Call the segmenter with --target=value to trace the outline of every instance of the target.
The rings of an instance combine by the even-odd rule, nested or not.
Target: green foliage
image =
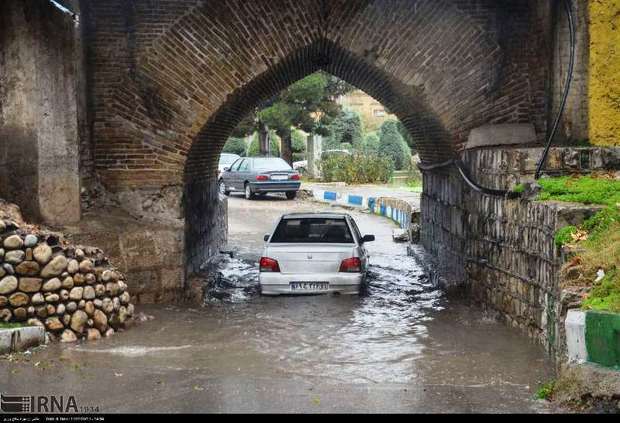
[[[573,241],[572,235],[577,232],[578,228],[574,226],[567,226],[560,229],[556,232],[554,240],[555,244],[559,247],[569,244]]]
[[[538,197],[539,200],[553,200],[569,202],[577,202],[587,204],[599,204],[613,206],[620,203],[620,180],[592,177],[594,176],[573,177],[565,176],[567,177],[547,178],[541,178],[538,182],[542,189]]]
[[[616,312],[620,312],[620,270],[615,268],[612,270],[607,272],[601,281],[596,284],[582,304],[582,308],[604,311]]]
[[[5,322],[0,322],[0,329],[10,329],[19,328],[27,326],[26,324],[18,322],[9,322],[11,323]]]
[[[230,137],[227,141],[223,148],[222,153],[229,153],[236,154],[242,156],[246,153],[246,148],[245,139],[242,138]]]
[[[540,386],[536,393],[536,398],[541,399],[549,400],[552,396],[554,391],[555,385],[555,381],[550,381]]]
[[[362,128],[362,124],[361,119],[358,113],[351,111],[344,111],[338,114],[327,128],[328,135],[323,139],[323,150],[330,149],[347,149],[344,144],[351,146],[354,149],[361,149],[363,143]]]
[[[368,154],[355,153],[351,155],[329,155],[319,162],[320,167],[323,180],[327,182],[345,182],[349,184],[380,183],[387,183],[393,174],[394,169],[392,161],[388,158],[376,155]]]
[[[578,277],[571,282],[589,286],[595,280],[598,270],[602,270],[606,273],[602,279],[594,284],[582,306],[587,309],[593,309],[620,312],[620,181],[614,179],[591,176],[577,177],[544,178],[538,181],[543,189],[538,196],[538,200],[552,200],[606,205],[607,207],[587,219],[577,228],[573,226],[562,228],[556,233],[555,242],[559,245],[565,245],[573,241],[571,235],[578,231],[584,231],[588,236],[584,239],[577,242],[579,247],[579,256],[573,260],[579,267]]]
[[[247,150],[247,157],[255,157],[260,156],[259,152],[260,152],[259,144],[258,133],[255,133],[249,146]],[[274,157],[278,157],[280,153],[279,148],[279,142],[278,144],[279,139],[275,132],[276,131],[270,131],[269,138],[270,136],[270,155]]]
[[[301,153],[305,154],[306,150],[307,139],[305,135],[301,131],[293,130],[291,134],[292,145],[292,149],[293,153]]]
[[[512,191],[518,193],[523,193],[525,190],[525,184],[521,183],[515,186]]]
[[[379,137],[376,132],[371,132],[366,134],[363,140],[362,145],[362,151],[369,153],[378,153],[380,142]]]
[[[384,156],[390,158],[393,163],[396,170],[400,170],[408,168],[411,162],[411,152],[409,148],[398,130],[398,121],[393,120],[389,120],[384,122],[380,128],[380,142],[378,150],[379,154]]]

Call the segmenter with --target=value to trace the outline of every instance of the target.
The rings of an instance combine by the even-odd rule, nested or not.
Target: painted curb
[[[585,338],[586,312],[578,310],[568,310],[565,322],[566,340],[567,345],[568,359],[570,363],[576,363],[580,364],[587,361],[587,352]]]
[[[366,197],[358,195],[315,189],[310,189],[313,199],[317,201],[341,205],[351,207],[366,209],[375,214],[389,218],[399,224],[402,229],[408,229],[411,224],[411,217],[413,206],[403,200],[390,197]],[[400,204],[400,206],[391,206],[385,203],[390,202]]]
[[[0,329],[0,354],[7,354],[17,352],[24,351],[30,348],[38,346],[45,343],[45,330],[43,327],[33,326],[28,327],[7,329]]]
[[[593,363],[612,369],[620,370],[620,314],[594,311],[569,310],[565,322],[566,343],[569,363],[581,364],[586,362]]]

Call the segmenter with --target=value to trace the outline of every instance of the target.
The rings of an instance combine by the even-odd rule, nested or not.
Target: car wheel
[[[295,198],[297,194],[297,191],[292,191],[294,192],[285,192],[286,198],[290,200]]]
[[[230,194],[230,190],[227,190],[225,185],[224,181],[220,179],[218,184],[218,188],[220,193],[227,196]]]
[[[254,193],[253,193],[249,184],[250,183],[246,183],[245,186],[245,198],[248,200],[252,200],[254,197]]]

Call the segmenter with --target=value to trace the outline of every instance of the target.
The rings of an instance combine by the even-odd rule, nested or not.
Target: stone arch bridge
[[[79,222],[93,192],[104,192],[125,210],[155,225],[172,220],[182,223],[183,267],[191,273],[225,241],[225,205],[219,200],[215,184],[217,157],[232,129],[258,103],[312,72],[324,69],[376,97],[400,118],[417,142],[423,164],[430,165],[461,156],[481,183],[504,189],[530,176],[558,103],[568,56],[567,31],[560,1],[548,0],[93,0],[23,1],[11,0],[0,5],[1,122],[0,175],[3,181],[0,195],[19,203],[32,218],[60,226]],[[474,240],[513,236],[496,229],[506,222],[501,215],[507,200],[472,192],[451,168],[426,171],[422,206],[424,243],[439,259],[454,280],[480,279],[481,267],[472,270],[467,258],[488,256],[494,245]],[[557,138],[558,142],[587,136],[587,107],[581,97],[587,86],[587,63],[578,60],[574,85]],[[576,17],[578,58],[587,57],[587,34],[585,2],[572,1]],[[507,258],[495,267],[507,272]],[[561,151],[556,171],[563,171]]]

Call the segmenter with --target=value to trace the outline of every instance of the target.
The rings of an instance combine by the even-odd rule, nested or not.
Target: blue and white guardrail
[[[416,211],[412,205],[403,200],[389,197],[368,197],[352,194],[316,189],[312,189],[312,196],[316,201],[342,205],[345,206],[366,209],[375,214],[387,217],[398,223],[401,228],[408,229],[412,221],[412,213]]]

